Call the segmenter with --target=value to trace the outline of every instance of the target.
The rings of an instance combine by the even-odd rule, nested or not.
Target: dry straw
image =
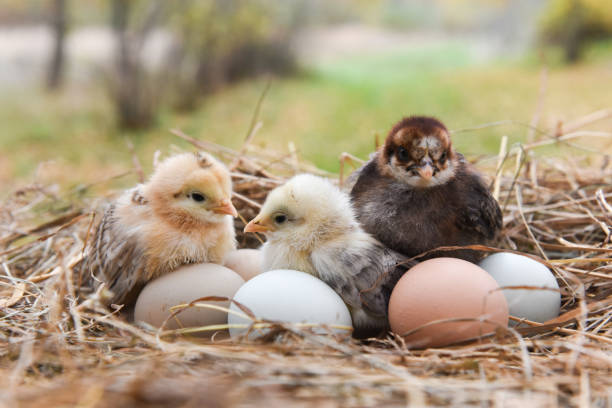
[[[606,158],[588,153],[578,158],[595,139],[612,138],[612,133],[586,130],[594,121],[612,116],[612,112],[603,110],[545,133],[532,121],[528,145],[503,147],[498,158],[484,158],[477,165],[492,176],[492,185],[504,210],[504,235],[497,248],[526,253],[550,267],[558,277],[563,297],[561,317],[543,324],[527,321],[523,329],[498,331],[496,335],[445,348],[413,350],[398,336],[359,342],[346,336],[323,335],[309,327],[254,320],[254,326],[270,328],[266,338],[255,342],[195,337],[189,333],[221,328],[215,327],[173,331],[135,326],[99,304],[99,294],[84,286],[80,262],[92,227],[97,203],[58,194],[47,185],[31,185],[13,193],[0,207],[0,341],[2,384],[0,403],[6,406],[77,406],[81,407],[174,406],[371,406],[439,405],[552,406],[556,405],[609,406],[612,402],[612,287],[610,229],[612,222],[612,170]],[[261,125],[254,119],[243,149],[236,151],[173,130],[174,134],[224,159],[231,167],[235,187],[234,202],[242,218],[235,223],[241,248],[260,245],[256,237],[242,234],[244,222],[254,217],[268,191],[296,172],[327,174],[297,159],[295,148],[287,155],[260,150],[248,143]],[[575,153],[559,159],[535,152],[537,148],[566,145]],[[176,306],[178,320],[183,307],[211,307],[197,303]],[[474,247],[484,251],[498,251],[494,248]]]

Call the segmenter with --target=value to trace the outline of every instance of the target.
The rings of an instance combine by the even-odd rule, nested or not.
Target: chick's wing
[[[408,267],[401,264],[402,256],[386,248],[381,244],[375,241],[366,245],[356,245],[336,246],[313,252],[312,261],[322,280],[332,287],[351,308],[362,308],[371,314],[379,316],[386,316],[389,297],[394,285]]]
[[[96,238],[87,259],[87,267],[90,273],[99,281],[105,283],[108,289],[113,292],[112,303],[122,303],[137,287],[145,266],[144,251],[140,248],[136,238],[121,233],[115,213],[115,208],[112,204],[105,212],[95,234]]]
[[[463,193],[466,205],[461,211],[457,220],[457,226],[460,230],[467,231],[471,231],[479,235],[483,241],[494,239],[498,232],[502,227],[502,214],[498,203],[488,190],[484,183],[477,174],[468,171],[464,176],[463,182],[465,186]]]

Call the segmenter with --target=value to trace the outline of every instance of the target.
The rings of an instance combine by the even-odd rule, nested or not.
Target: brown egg
[[[260,250],[252,249],[240,249],[231,252],[227,255],[225,260],[224,265],[239,274],[246,281],[261,273],[262,273],[262,255]]]
[[[506,327],[508,322],[508,307],[504,295],[493,278],[485,271],[476,265],[466,261],[454,258],[435,258],[423,262],[415,266],[405,273],[394,288],[389,303],[389,320],[393,332],[403,335],[409,346],[415,348],[438,347],[455,343],[474,338],[493,332],[500,326]],[[444,319],[469,319],[464,321],[432,323]],[[484,319],[486,322],[470,319]]]
[[[140,294],[135,305],[134,320],[148,323],[159,328],[171,313],[169,309],[175,305],[188,303],[196,299],[209,296],[232,298],[244,281],[237,273],[221,265],[207,263],[184,266],[147,284]],[[166,329],[174,329],[182,327],[196,327],[227,323],[227,312],[199,307],[191,307],[168,321],[164,327]],[[229,308],[229,301],[208,301],[203,303]],[[209,335],[214,332],[203,332],[202,335]]]

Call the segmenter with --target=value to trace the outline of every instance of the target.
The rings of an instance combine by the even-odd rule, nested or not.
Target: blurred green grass
[[[327,170],[338,171],[338,155],[345,150],[365,159],[373,149],[376,133],[382,141],[392,124],[404,115],[423,114],[438,116],[453,130],[503,120],[512,120],[528,123],[536,108],[540,84],[540,67],[528,58],[518,62],[500,61],[483,63],[466,47],[453,42],[431,47],[417,47],[409,53],[359,55],[317,63],[291,78],[273,79],[271,88],[263,104],[260,118],[264,124],[252,143],[286,152],[290,141],[296,143],[300,156]],[[263,79],[240,83],[207,98],[194,112],[182,113],[163,108],[155,128],[147,131],[122,133],[113,124],[113,110],[102,88],[72,86],[59,94],[46,94],[36,90],[26,90],[0,96],[0,182],[29,181],[42,175],[75,183],[85,183],[129,168],[131,160],[124,136],[128,136],[135,144],[137,153],[148,171],[154,150],[167,151],[170,144],[187,145],[172,135],[167,129],[178,128],[195,137],[207,139],[234,148],[240,147],[250,122],[253,110],[267,80]],[[594,57],[579,65],[571,66],[552,65],[548,73],[547,90],[540,126],[553,126],[557,120],[569,120],[610,105],[612,71],[610,57],[611,45],[595,48]],[[517,123],[457,134],[453,140],[457,149],[469,155],[497,153],[501,135],[508,135],[511,142],[523,141],[528,130]],[[54,160],[58,165],[55,172],[39,164]]]

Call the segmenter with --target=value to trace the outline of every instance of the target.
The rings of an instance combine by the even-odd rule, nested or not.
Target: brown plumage
[[[85,260],[86,270],[91,273],[97,285],[104,284],[113,294],[108,303],[124,303],[130,306],[145,283],[173,270],[182,264],[204,262],[221,263],[227,253],[236,247],[232,216],[238,215],[231,202],[231,178],[225,166],[207,153],[186,153],[170,157],[159,164],[148,182],[127,191],[108,207],[97,229]]]
[[[348,186],[358,219],[366,230],[388,247],[411,257],[440,246],[485,244],[495,239],[502,226],[502,215],[497,201],[492,197],[480,176],[464,158],[461,154],[454,151],[448,131],[441,122],[434,118],[417,116],[403,119],[392,128],[383,146],[359,169],[349,177]],[[454,256],[474,262],[481,258],[478,253],[468,250],[441,252],[431,256]]]

